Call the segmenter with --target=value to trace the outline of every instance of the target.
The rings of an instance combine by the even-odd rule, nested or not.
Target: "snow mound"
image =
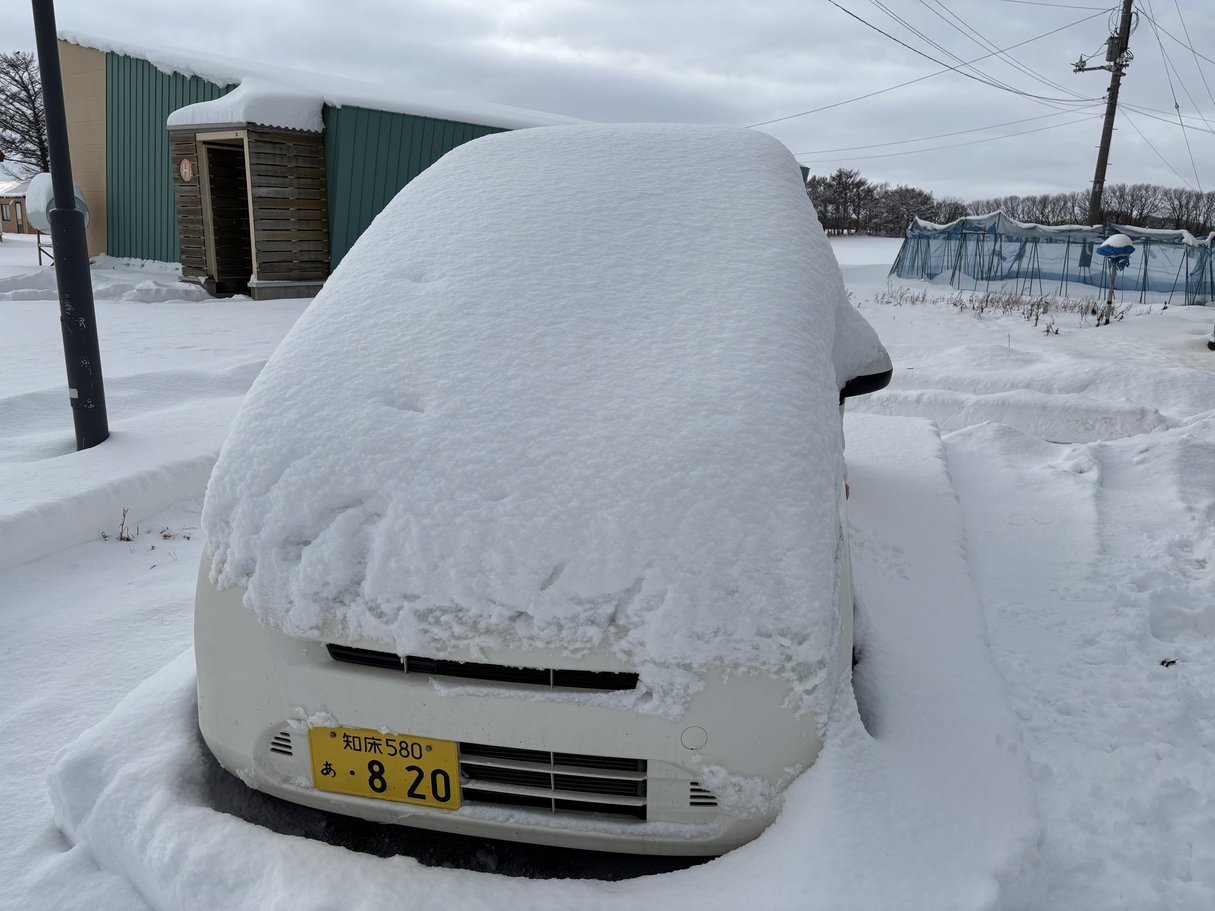
[[[197,301],[210,300],[211,296],[199,285],[180,281],[172,273],[159,269],[152,270],[132,269],[106,264],[108,268],[93,267],[92,281],[95,300],[126,301],[140,303],[160,303],[170,301]],[[53,300],[58,294],[57,278],[52,266],[31,272],[0,278],[0,300],[24,301]],[[115,264],[120,261],[110,260]]]
[[[884,353],[873,330],[848,305],[840,274],[789,151],[763,133],[707,127],[639,125],[553,127],[491,136],[460,146],[406,187],[372,224],[276,352],[251,391],[213,474],[203,520],[214,551],[217,585],[247,585],[246,604],[265,621],[295,637],[348,637],[386,643],[402,654],[456,655],[456,649],[555,649],[571,655],[605,648],[640,671],[645,686],[712,663],[806,681],[830,659],[837,623],[835,571],[843,471],[837,389]]]

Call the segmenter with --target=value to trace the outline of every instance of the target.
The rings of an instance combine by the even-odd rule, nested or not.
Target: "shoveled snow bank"
[[[150,268],[141,265],[133,267],[127,265],[130,261],[117,260],[109,257],[98,257],[99,261],[92,271],[92,282],[95,299],[118,300],[148,303],[172,301],[205,301],[213,298],[198,284],[180,281],[180,267],[169,264],[152,264]],[[57,294],[57,277],[52,267],[45,267],[34,271],[0,278],[0,301],[22,301],[53,300]]]
[[[160,372],[153,377],[113,377],[107,385],[111,435],[104,444],[75,454],[70,410],[65,389],[57,394],[42,392],[0,398],[0,413],[28,429],[20,440],[0,442],[0,488],[6,491],[0,503],[0,569],[15,566],[67,546],[100,537],[103,533],[116,536],[124,516],[133,530],[139,522],[182,499],[201,497],[228,427],[260,365],[256,363],[214,374],[196,371]],[[130,415],[123,405],[138,395],[145,400],[139,414]],[[158,399],[161,407],[147,408]]]
[[[455,149],[404,189],[372,224],[268,363],[251,391],[213,474],[203,521],[214,551],[218,585],[247,585],[246,604],[269,624],[300,637],[374,640],[405,654],[458,655],[478,649],[554,649],[570,655],[605,648],[638,670],[651,694],[679,671],[709,666],[782,674],[804,686],[830,661],[837,624],[835,572],[843,469],[837,387],[883,353],[873,329],[849,308],[839,271],[788,150],[762,133],[721,128],[641,125],[556,127],[489,136]]]
[[[983,623],[965,558],[966,545],[938,434],[926,421],[862,416],[848,419],[856,574],[862,606],[861,659],[856,678],[869,732],[862,725],[850,688],[842,689],[832,710],[827,744],[815,765],[788,788],[780,817],[759,839],[711,863],[682,871],[621,882],[526,879],[425,866],[408,856],[372,857],[308,838],[285,836],[212,807],[210,780],[217,771],[198,735],[192,655],[189,651],[141,686],[108,716],[55,757],[50,782],[57,823],[72,841],[85,847],[104,869],[124,875],[158,910],[378,908],[400,903],[403,894],[416,909],[472,909],[701,911],[925,908],[975,909],[1036,907],[1037,881],[1021,875],[1038,837],[1026,756],[986,648]],[[280,821],[296,811],[288,807],[274,809]]]

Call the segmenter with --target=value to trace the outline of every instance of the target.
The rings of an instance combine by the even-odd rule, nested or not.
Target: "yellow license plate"
[[[446,809],[458,809],[460,805],[458,752],[456,742],[415,737],[405,734],[384,734],[376,730],[339,727],[321,727],[309,729],[309,742],[314,786],[319,790]]]

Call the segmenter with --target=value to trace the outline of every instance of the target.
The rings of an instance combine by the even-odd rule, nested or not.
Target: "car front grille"
[[[710,791],[702,786],[696,781],[691,781],[689,788],[689,806],[694,807],[715,807],[719,804],[716,796]]]
[[[358,648],[330,643],[327,647],[330,656],[336,661],[415,674],[491,682],[610,691],[636,689],[639,675],[631,672],[597,671],[543,668],[528,668],[473,662],[465,662],[408,655],[404,660],[394,653]]]
[[[461,795],[465,803],[482,803],[535,808],[556,812],[608,814],[645,820],[647,807],[647,760],[509,748],[469,743],[460,743]]]
[[[269,748],[271,752],[290,757],[294,754],[292,738],[289,731],[281,731],[273,736],[270,741]]]

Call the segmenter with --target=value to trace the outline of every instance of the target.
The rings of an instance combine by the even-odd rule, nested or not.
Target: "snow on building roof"
[[[284,84],[264,81],[260,78],[247,78],[232,91],[218,98],[185,106],[170,114],[167,120],[167,127],[196,127],[209,125],[251,123],[266,126],[317,132],[323,132],[323,103],[319,96],[307,90]]]
[[[745,130],[673,125],[585,125],[495,134],[456,148],[403,189],[362,236],[272,357],[246,399],[212,475],[202,522],[213,549],[217,585],[246,585],[246,604],[266,622],[294,636],[383,642],[400,653],[449,657],[467,651],[554,649],[573,656],[602,651],[636,669],[660,706],[688,695],[689,678],[710,665],[785,676],[804,706],[825,710],[822,682],[837,640],[836,567],[843,471],[837,389],[852,367],[876,360],[882,348],[870,326],[849,308],[842,278],[788,149],[767,135]]]
[[[223,98],[188,106],[169,116],[169,126],[250,122],[268,126],[319,131],[322,106],[352,106],[513,129],[535,126],[578,123],[577,119],[500,105],[470,102],[413,92],[403,92],[384,86],[351,79],[177,48],[145,46],[130,42],[97,37],[71,31],[59,31],[59,38],[70,44],[145,60],[163,72],[199,77],[220,85],[239,84],[246,90],[225,105]],[[242,119],[207,119],[238,116]]]
[[[30,181],[29,179],[18,180],[16,179],[0,180],[0,196],[5,197],[22,197],[26,195]]]

